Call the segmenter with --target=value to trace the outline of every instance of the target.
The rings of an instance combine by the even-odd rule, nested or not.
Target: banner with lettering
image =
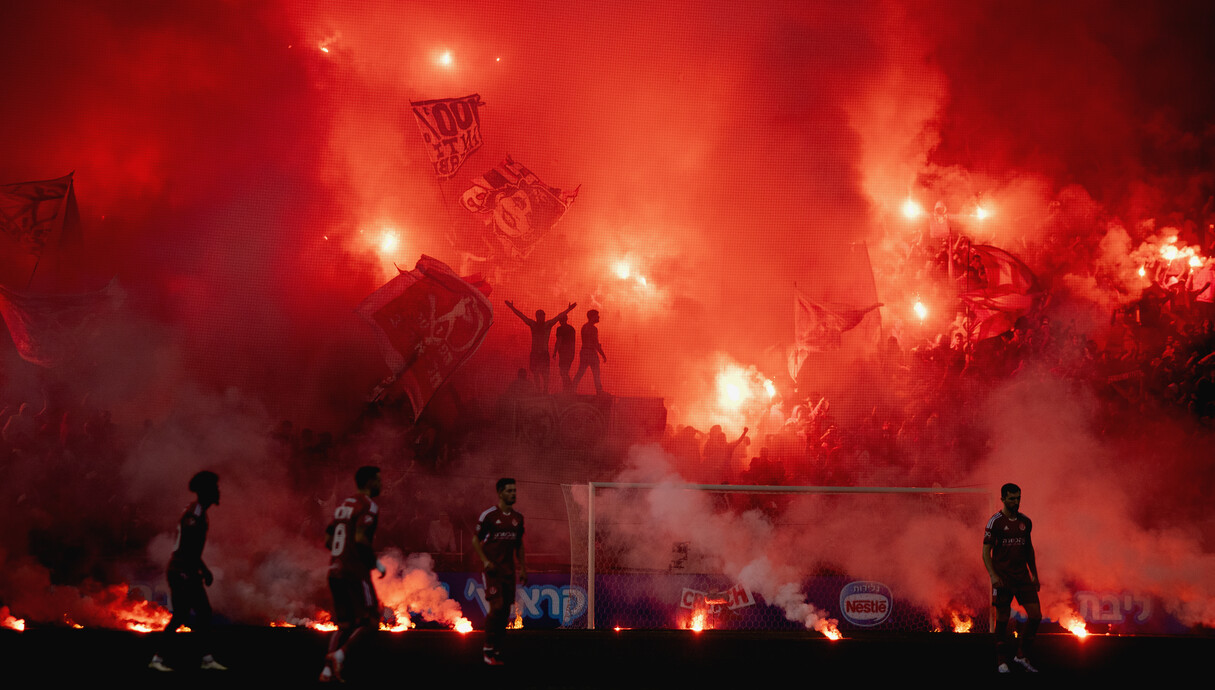
[[[484,105],[478,93],[460,98],[435,99],[410,103],[414,115],[436,173],[441,178],[450,178],[457,172],[465,160],[483,144],[480,129],[479,108]]]

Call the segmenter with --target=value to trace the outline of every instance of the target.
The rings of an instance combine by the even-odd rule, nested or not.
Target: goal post
[[[979,554],[979,534],[991,508],[991,492],[976,488],[715,485],[631,482],[592,482],[563,486],[570,531],[572,588],[585,588],[585,608],[566,620],[566,626],[593,629],[597,627],[795,629],[826,616],[838,619],[841,628],[856,630],[959,630],[972,621],[987,621],[987,580]]]

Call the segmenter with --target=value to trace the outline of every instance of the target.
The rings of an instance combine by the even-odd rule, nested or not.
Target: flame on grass
[[[17,618],[12,615],[10,609],[6,606],[0,608],[0,627],[20,631],[25,631],[25,620]]]
[[[464,628],[471,629],[458,603],[449,597],[448,593],[433,571],[433,560],[429,554],[415,554],[405,557],[398,551],[388,551],[380,556],[387,571],[384,578],[372,576],[380,602],[393,613],[394,619],[392,630],[399,631],[414,627],[413,616],[420,616],[424,621],[436,622],[457,630]]]
[[[1069,632],[1079,638],[1083,639],[1087,637],[1089,633],[1086,628],[1086,623],[1084,619],[1074,612],[1069,612],[1059,617],[1059,624]]]

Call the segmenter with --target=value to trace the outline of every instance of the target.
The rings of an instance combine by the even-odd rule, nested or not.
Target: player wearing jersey
[[[205,588],[213,583],[213,575],[202,560],[208,529],[207,510],[210,506],[219,504],[218,476],[214,472],[202,471],[193,476],[188,485],[189,490],[196,494],[196,500],[189,505],[179,522],[175,548],[168,565],[167,574],[173,615],[164,632],[173,633],[189,622],[198,642],[203,645],[210,645],[209,634],[212,616],[212,610]],[[207,670],[227,670],[224,666],[215,661],[211,653],[202,656],[201,668]],[[153,657],[148,666],[156,671],[173,671],[158,652]],[[195,615],[190,623],[191,611]]]
[[[523,543],[524,517],[513,508],[517,497],[516,481],[512,478],[502,478],[497,481],[498,503],[479,515],[472,547],[482,563],[485,595],[489,608],[486,618],[483,660],[488,665],[502,665],[501,646],[509,616],[515,600],[516,572],[521,583],[527,585],[527,575]]]
[[[331,555],[328,573],[328,581],[334,604],[333,616],[338,628],[331,636],[320,681],[342,681],[341,673],[349,652],[377,629],[381,613],[377,597],[369,575],[374,568],[384,577],[384,567],[377,559],[372,544],[378,520],[378,505],[373,499],[379,496],[382,486],[379,467],[362,466],[355,473],[357,493],[346,499],[335,509],[333,521],[328,525],[326,545]]]
[[[1031,673],[1037,671],[1027,659],[1041,620],[1041,610],[1038,593],[1040,586],[1031,536],[1033,522],[1019,511],[1022,490],[1015,484],[1008,483],[1000,489],[1003,508],[987,522],[983,543],[983,559],[991,580],[993,605],[996,615],[998,672],[1009,673],[1009,622],[1011,615],[1011,604],[1014,598],[1025,609],[1027,620],[1023,630],[1017,635],[1017,651],[1012,660]]]

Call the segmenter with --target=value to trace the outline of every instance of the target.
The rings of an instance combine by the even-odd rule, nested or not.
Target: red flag
[[[462,195],[461,202],[468,211],[481,215],[490,234],[516,258],[526,258],[540,240],[559,221],[576,197],[578,189],[568,192],[546,185],[532,172],[508,156],[504,162],[473,181],[473,186]]]
[[[975,245],[971,249],[978,257],[984,267],[986,287],[965,293],[960,296],[973,315],[971,323],[971,338],[978,340],[994,337],[1011,330],[1018,318],[1028,314],[1038,293],[1036,277],[1028,267],[1011,253],[990,245]]]
[[[36,256],[40,255],[52,234],[64,228],[65,220],[78,220],[72,185],[73,174],[52,180],[25,182],[0,185],[0,233],[6,235]]]
[[[70,359],[83,350],[94,331],[98,318],[114,307],[121,298],[121,292],[114,281],[99,291],[80,294],[34,294],[22,293],[0,286],[0,311],[19,354],[25,360],[44,367],[52,367]]]
[[[1037,294],[1026,294],[1018,292],[1010,285],[963,293],[960,298],[970,307],[973,317],[971,325],[971,336],[975,341],[997,336],[1012,329],[1017,319],[1029,313]]]
[[[882,303],[875,303],[862,307],[855,307],[816,301],[795,288],[794,316],[796,345],[813,353],[840,349],[842,333],[857,327],[868,313],[880,307]]]
[[[970,248],[978,257],[984,267],[987,287],[1010,286],[1016,291],[1024,294],[1033,291],[1036,285],[1036,278],[1032,271],[1022,262],[1018,258],[1006,251],[990,245],[975,245]]]
[[[393,373],[392,382],[400,386],[411,402],[416,420],[434,393],[452,373],[476,352],[493,322],[492,308],[488,298],[489,285],[476,277],[461,279],[443,262],[423,255],[412,271],[404,271],[369,296],[356,311],[373,326],[383,354]]]
[[[484,104],[477,93],[461,98],[435,99],[410,103],[421,133],[437,175],[441,178],[449,178],[455,174],[465,160],[482,145],[478,108]]]

